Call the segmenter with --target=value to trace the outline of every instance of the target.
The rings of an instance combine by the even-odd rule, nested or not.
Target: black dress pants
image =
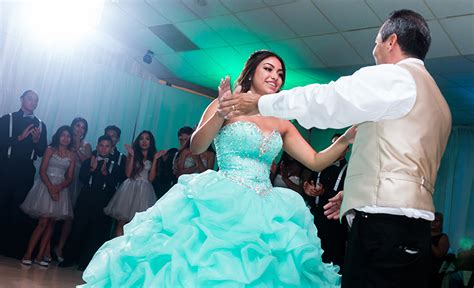
[[[31,160],[25,159],[6,159],[1,161],[0,182],[0,230],[2,234],[0,238],[0,253],[10,257],[21,258],[27,247],[29,239],[37,221],[31,218],[21,210],[19,206],[24,200],[29,191],[33,185],[35,173],[36,170]]]
[[[370,214],[357,211],[349,234],[348,245],[345,258],[344,271],[342,278],[342,288],[370,288],[374,287],[381,288],[389,287],[406,288],[412,287],[421,288],[428,287],[431,261],[430,222],[426,220],[386,214]]]

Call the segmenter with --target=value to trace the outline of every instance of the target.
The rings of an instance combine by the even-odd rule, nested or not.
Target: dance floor
[[[22,265],[19,260],[0,256],[0,288],[13,288],[45,288],[74,287],[77,285],[85,283],[81,279],[82,272],[73,267],[65,268],[58,268],[56,262],[51,263],[49,267],[45,268],[35,264],[28,266]]]

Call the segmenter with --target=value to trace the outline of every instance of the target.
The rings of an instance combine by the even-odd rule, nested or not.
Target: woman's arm
[[[128,152],[128,154],[126,159],[126,163],[125,174],[127,178],[130,178],[132,174],[134,166],[134,151],[132,147],[130,145],[126,144],[125,143],[125,147]]]
[[[211,144],[215,136],[221,128],[226,119],[217,112],[218,103],[218,99],[215,99],[206,109],[200,121],[196,130],[191,137],[191,143],[190,148],[193,154],[200,154],[206,151]]]
[[[132,155],[128,155],[127,158],[126,166],[126,170],[125,173],[127,178],[130,178],[132,174],[133,170],[134,162],[134,156]]]
[[[40,166],[40,170],[39,174],[42,181],[46,186],[49,189],[47,190],[51,190],[51,188],[53,185],[50,181],[47,175],[47,169],[49,161],[54,152],[53,148],[49,147],[46,150],[41,162]]]
[[[205,169],[204,170],[204,171],[208,169],[214,169],[215,161],[215,153],[210,151],[207,151],[202,154],[199,155],[202,160],[206,160],[207,165],[204,165],[204,162],[203,164]]]
[[[305,140],[293,125],[289,121],[281,120],[280,126],[283,137],[283,149],[296,160],[308,168],[314,171],[321,171],[332,163],[337,160],[347,147],[354,139],[356,131],[356,127],[354,126],[347,130],[341,137],[329,147],[319,153],[314,150]]]
[[[92,153],[91,145],[89,143],[85,143],[84,146],[84,153],[79,150],[81,149],[76,149],[75,151],[75,155],[76,153],[78,159],[80,162],[81,163],[87,159],[91,157]]]
[[[166,150],[162,150],[157,152],[156,152],[153,158],[152,165],[151,163],[151,168],[148,175],[148,180],[152,183],[155,179],[157,175],[159,159],[161,157],[166,154]]]
[[[191,137],[191,144],[190,149],[193,154],[200,154],[206,151],[211,144],[215,136],[221,128],[224,123],[226,119],[226,114],[218,109],[220,99],[223,99],[228,97],[232,97],[230,86],[230,80],[227,76],[225,80],[221,80],[221,82],[218,88],[219,93],[219,97],[212,102],[206,109],[199,123],[197,128]]]
[[[73,152],[69,152],[69,159],[71,159],[68,169],[65,176],[65,181],[59,184],[61,190],[69,186],[73,180],[75,167],[76,165],[76,157],[74,157],[74,153]]]

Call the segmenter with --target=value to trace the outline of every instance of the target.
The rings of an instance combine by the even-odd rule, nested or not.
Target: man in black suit
[[[0,240],[0,253],[8,256],[18,258],[22,256],[29,239],[31,232],[34,227],[33,221],[25,214],[19,208],[33,184],[36,171],[34,163],[38,156],[41,157],[46,149],[47,145],[47,134],[46,125],[38,118],[34,115],[34,111],[37,107],[39,100],[38,94],[31,90],[27,90],[20,96],[21,104],[21,108],[16,112],[10,113],[5,115],[0,118],[0,231],[4,232]]]
[[[342,274],[348,227],[344,218],[342,223],[337,220],[327,218],[324,214],[324,207],[328,202],[329,199],[333,197],[344,188],[344,181],[346,174],[348,163],[345,157],[349,148],[348,147],[333,164],[320,172],[313,172],[309,180],[304,183],[304,189],[306,196],[306,200],[311,208],[311,212],[314,216],[314,222],[318,230],[318,235],[321,240],[321,246],[324,251],[322,258],[324,263],[334,263],[342,269],[338,272]],[[333,144],[342,134],[336,134],[331,139]]]

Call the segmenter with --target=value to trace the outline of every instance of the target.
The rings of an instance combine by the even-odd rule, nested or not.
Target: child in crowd
[[[106,135],[110,137],[112,141],[112,147],[109,159],[116,165],[120,167],[118,177],[119,179],[117,184],[119,184],[124,181],[127,177],[126,178],[125,172],[126,156],[117,149],[117,145],[120,140],[121,134],[121,129],[118,127],[114,125],[108,125],[104,130],[104,135]]]
[[[108,135],[103,135],[98,138],[97,146],[90,159],[84,161],[80,171],[79,178],[83,184],[82,188],[75,207],[75,216],[70,237],[65,247],[65,260],[58,265],[61,267],[67,267],[77,262],[79,270],[83,270],[88,264],[93,255],[102,244],[109,239],[110,231],[112,224],[112,219],[103,213],[103,209],[112,197],[116,190],[117,183],[120,179],[121,169],[119,165],[111,159],[112,143],[112,139]]]
[[[70,126],[61,126],[53,136],[51,144],[47,149],[42,160],[40,168],[40,179],[37,180],[20,207],[25,213],[35,218],[39,218],[38,223],[32,234],[26,251],[21,262],[26,265],[32,265],[32,254],[39,241],[40,242],[39,251],[34,261],[42,266],[48,266],[50,259],[44,259],[45,255],[49,254],[48,248],[53,231],[55,221],[59,219],[71,219],[73,216],[73,210],[68,186],[71,184],[73,178],[76,158],[71,150],[72,142],[72,132]]]

